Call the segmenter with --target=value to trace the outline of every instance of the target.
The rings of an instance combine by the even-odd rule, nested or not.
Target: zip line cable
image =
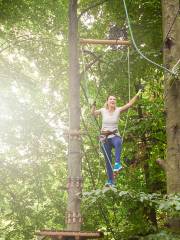
[[[124,7],[127,20],[129,30],[133,45],[136,50],[140,55],[143,58],[155,66],[164,70],[173,75],[175,75],[175,73],[167,68],[153,61],[144,55],[138,47],[135,41],[133,33],[131,26],[130,19],[128,13],[126,2],[127,1],[123,0]]]
[[[168,94],[169,91],[174,84],[176,79],[177,79],[178,74],[177,71],[177,66],[180,62],[180,58],[177,62],[172,69],[173,70],[170,70],[167,68],[153,61],[144,55],[139,48],[138,48],[134,38],[133,32],[132,30],[130,21],[127,8],[126,1],[127,0],[123,0],[125,12],[128,24],[129,30],[133,44],[133,45],[138,53],[146,60],[152,64],[166,71],[172,75],[173,75],[174,78],[172,82],[167,90],[165,95],[164,98],[166,98]],[[179,12],[180,12],[180,9],[178,9],[178,12],[177,12],[175,17],[170,28],[166,37],[166,39],[172,29],[173,26],[177,17]]]

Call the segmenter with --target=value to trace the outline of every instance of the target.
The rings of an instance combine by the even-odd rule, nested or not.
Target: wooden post
[[[80,84],[79,64],[78,53],[78,30],[77,7],[77,0],[69,0],[69,61],[69,136],[68,169],[68,190],[67,213],[66,217],[67,223],[67,230],[75,231],[79,231],[81,227],[80,200],[81,188],[81,167],[80,144]]]

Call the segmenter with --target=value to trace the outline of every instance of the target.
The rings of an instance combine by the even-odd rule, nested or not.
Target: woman
[[[95,117],[99,115],[102,115],[102,125],[100,139],[101,145],[106,162],[107,174],[108,179],[105,185],[106,186],[114,186],[114,174],[118,173],[123,168],[121,164],[121,158],[120,160],[121,155],[122,145],[122,139],[119,133],[118,128],[118,122],[121,113],[128,110],[136,101],[141,93],[140,89],[137,94],[125,105],[121,107],[117,107],[116,104],[116,98],[113,96],[108,96],[106,103],[104,107],[98,110],[96,110],[96,104],[93,104],[91,111],[91,112]],[[114,167],[112,167],[112,148],[115,148],[115,162]]]

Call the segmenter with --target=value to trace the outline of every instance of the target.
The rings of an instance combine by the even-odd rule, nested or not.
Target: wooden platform
[[[44,240],[49,238],[53,239],[68,240],[79,240],[92,239],[101,238],[103,237],[103,233],[101,232],[88,232],[70,231],[57,231],[47,230],[43,230],[38,232],[35,234],[39,236],[38,240],[39,239]]]

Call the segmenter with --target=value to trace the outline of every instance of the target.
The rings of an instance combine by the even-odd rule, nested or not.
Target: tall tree
[[[81,168],[80,145],[80,86],[79,66],[78,59],[78,46],[77,48],[78,40],[77,34],[78,32],[77,5],[77,0],[70,0],[69,3],[69,144],[68,167],[68,193],[67,216],[67,224],[68,222],[67,229],[70,230],[74,230],[79,231],[81,226],[80,205],[80,200],[79,195],[81,191]]]
[[[166,171],[167,177],[167,190],[168,194],[180,192],[180,82],[178,78],[174,78],[174,76],[165,73],[165,96],[166,118],[167,147]],[[164,45],[164,64],[167,68],[172,69],[180,58],[180,38],[179,40],[180,34],[179,7],[180,8],[178,0],[162,0],[163,25]],[[180,218],[178,221],[180,227]],[[172,223],[173,226],[176,223]]]

